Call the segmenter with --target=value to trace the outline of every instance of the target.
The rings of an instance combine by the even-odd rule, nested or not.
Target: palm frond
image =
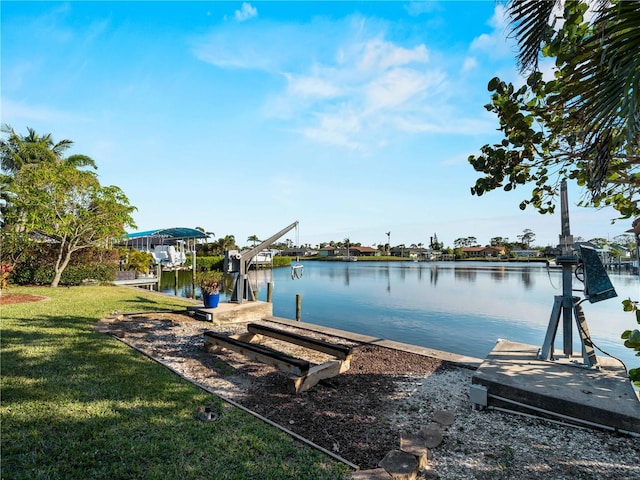
[[[551,24],[551,17],[556,4],[560,4],[560,0],[551,1],[513,0],[508,3],[507,9],[509,13],[512,32],[516,37],[518,42],[519,48],[518,60],[521,71],[525,71],[531,69],[537,69],[541,48]]]
[[[603,10],[594,22],[594,34],[586,39],[580,46],[580,52],[569,62],[567,82],[570,86],[566,91],[564,96],[567,104],[583,122],[585,131],[594,149],[605,131],[613,131],[624,132],[630,145],[638,145],[640,136],[640,47],[640,2],[622,1]]]

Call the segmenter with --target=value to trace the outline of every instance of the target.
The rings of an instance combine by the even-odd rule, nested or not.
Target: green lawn
[[[11,288],[9,292],[34,294],[49,297],[45,302],[0,306],[1,338],[1,475],[2,479],[248,479],[344,479],[349,468],[293,439],[238,409],[223,405],[217,397],[205,392],[111,337],[93,331],[95,322],[116,310],[122,313],[184,309],[184,300],[133,289],[102,286],[65,288]],[[204,424],[195,417],[204,406],[222,407],[221,421]]]

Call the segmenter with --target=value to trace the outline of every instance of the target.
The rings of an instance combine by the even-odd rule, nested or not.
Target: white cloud
[[[429,56],[426,47],[422,44],[418,45],[412,49],[408,49],[377,39],[366,42],[363,46],[363,51],[358,62],[358,68],[367,71],[383,71],[392,67],[406,65],[413,62],[423,63],[428,61]]]
[[[327,111],[319,112],[313,116],[315,121],[313,124],[305,127],[300,130],[305,137],[315,142],[329,145],[342,147],[352,150],[365,151],[364,147],[358,139],[358,135],[361,131],[363,127],[363,116],[361,111],[346,103],[343,103],[334,108],[327,109]]]
[[[329,80],[313,76],[303,76],[285,73],[285,76],[288,81],[288,91],[291,95],[310,98],[331,98],[339,95],[341,91],[339,87]]]
[[[74,112],[53,109],[48,107],[34,106],[14,101],[4,96],[1,100],[2,108],[2,123],[5,123],[7,118],[11,118],[11,122],[16,123],[20,121],[39,121],[52,123],[56,122],[77,120],[80,121],[86,121],[88,118],[83,114],[78,114]]]
[[[394,120],[398,129],[408,132],[419,133],[444,134],[473,135],[484,134],[488,135],[495,132],[495,122],[493,119],[487,120],[462,117],[452,112],[440,112],[439,116],[434,112],[430,112],[429,114],[412,118],[408,116],[399,116]]]
[[[406,69],[393,69],[374,79],[366,85],[365,92],[366,103],[370,109],[375,110],[382,108],[389,108],[398,107],[417,97],[421,97],[429,85],[437,88],[445,79],[444,74],[428,76],[422,72]]]
[[[417,1],[411,1],[404,5],[404,7],[408,14],[412,16],[417,16],[434,11],[441,10],[442,8],[437,1],[433,0],[421,0]]]
[[[471,44],[470,50],[485,53],[492,57],[500,57],[513,56],[514,51],[515,40],[509,37],[509,22],[507,10],[503,5],[496,5],[493,15],[488,24],[494,29],[489,33],[482,34],[474,39]]]
[[[306,24],[260,22],[238,25],[227,24],[203,38],[196,39],[195,53],[200,59],[222,68],[243,68],[263,71],[286,80],[280,88],[277,82],[268,82],[271,88],[264,93],[263,115],[272,120],[277,119],[282,130],[296,132],[315,142],[366,152],[391,142],[400,135],[451,133],[466,135],[488,130],[485,123],[455,118],[462,116],[467,89],[464,82],[473,81],[459,76],[460,68],[469,71],[477,66],[477,60],[470,55],[467,59],[439,61],[432,60],[432,56],[443,58],[443,54],[432,55],[427,45],[421,42],[391,41],[387,23],[354,15],[337,21],[318,18]],[[498,26],[501,17],[497,12],[492,22]]]
[[[240,10],[235,10],[235,17],[237,21],[242,22],[257,16],[257,9],[247,2],[243,2]]]
[[[313,33],[305,31],[305,26],[293,24],[279,24],[266,21],[243,24],[231,23],[215,29],[206,35],[192,38],[192,51],[196,58],[215,66],[222,68],[235,68],[268,72],[278,74],[291,69],[302,63],[307,64],[310,53],[306,45],[318,45]]]
[[[478,62],[476,58],[474,57],[466,57],[464,60],[461,70],[461,73],[465,74],[470,72],[474,70],[478,67]]]

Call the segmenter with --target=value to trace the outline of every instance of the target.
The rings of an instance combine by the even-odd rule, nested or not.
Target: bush
[[[63,272],[60,283],[64,285],[72,286],[81,284],[83,280],[90,279],[94,279],[100,281],[110,282],[115,279],[117,270],[117,265],[113,264],[104,264],[92,263],[94,264],[76,265],[70,265]],[[21,285],[49,285],[53,280],[55,273],[54,267],[50,266],[40,266],[36,267],[24,266],[18,266],[12,274],[12,282]]]
[[[279,267],[290,266],[292,261],[292,257],[284,256],[277,256],[273,257],[273,267]]]
[[[127,258],[128,260],[125,266],[125,270],[132,270],[136,272],[145,274],[149,272],[153,264],[153,256],[148,252],[132,249],[128,254]]]
[[[199,271],[210,270],[214,270],[223,271],[224,258],[223,256],[199,257],[196,258],[196,269]],[[186,263],[187,265],[191,265],[191,259],[189,256]]]

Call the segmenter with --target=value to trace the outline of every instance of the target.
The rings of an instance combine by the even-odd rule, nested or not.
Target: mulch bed
[[[324,380],[308,391],[292,395],[280,373],[273,372],[262,377],[260,381],[253,384],[242,403],[252,410],[302,435],[310,440],[364,468],[374,468],[389,451],[398,448],[400,431],[389,421],[394,409],[403,408],[403,402],[394,403],[394,397],[397,393],[397,383],[408,375],[425,376],[447,369],[446,363],[436,359],[393,350],[381,347],[367,345],[355,348],[350,370],[332,378]]]
[[[0,305],[6,305],[22,303],[42,301],[47,299],[47,297],[35,295],[28,294],[6,293],[2,293],[0,296]]]
[[[248,360],[242,355],[226,350],[219,352],[206,352],[202,331],[216,329],[211,323],[195,321],[184,315],[149,313],[137,314],[100,322],[99,330],[113,335],[143,351],[197,383],[211,387],[215,391],[220,391],[245,407],[298,434],[364,469],[375,468],[388,452],[399,447],[400,433],[405,429],[417,431],[423,425],[417,418],[418,412],[430,410],[429,402],[416,401],[403,389],[427,377],[457,368],[439,359],[375,345],[352,343],[353,353],[349,370],[334,377],[322,380],[308,391],[293,393],[291,383],[284,374],[272,366]],[[217,327],[230,333],[234,329],[247,330],[243,324]],[[296,355],[294,346],[289,345],[287,353]],[[278,343],[263,339],[267,344]]]

